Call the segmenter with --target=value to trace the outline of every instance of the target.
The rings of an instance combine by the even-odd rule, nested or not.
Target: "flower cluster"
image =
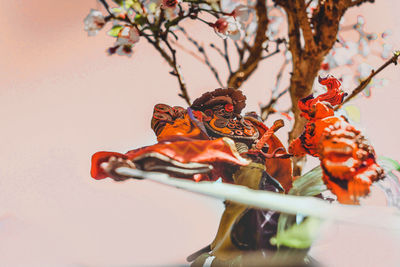
[[[137,28],[130,26],[125,26],[120,29],[120,30],[118,34],[117,39],[114,46],[108,49],[108,53],[111,55],[116,53],[119,55],[125,55],[130,56],[132,53],[132,48],[139,40],[140,34]]]
[[[356,23],[350,26],[342,26],[338,37],[339,42],[338,45],[334,46],[321,65],[321,70],[326,74],[337,68],[346,66],[351,67],[357,65],[355,75],[343,74],[341,79],[345,87],[350,87],[349,83],[353,80],[357,84],[369,76],[373,68],[368,64],[364,62],[358,62],[362,59],[366,58],[372,54],[378,55],[383,59],[388,59],[391,55],[392,46],[387,42],[387,38],[391,35],[391,31],[387,30],[380,34],[370,33],[364,30],[365,24],[365,20],[362,16],[358,16]],[[372,87],[380,86],[386,83],[386,79],[378,79],[374,78],[371,82],[363,91],[363,95],[370,96]],[[340,33],[347,30],[354,30],[358,35],[358,40],[345,40]]]
[[[247,6],[240,4],[235,5],[231,2],[226,0],[221,2],[222,8],[227,15],[220,17],[215,23],[211,24],[215,31],[221,38],[225,39],[229,37],[234,40],[238,40],[244,36],[245,23],[249,20],[250,10]]]
[[[188,18],[205,23],[215,31],[217,35],[223,38],[229,38],[236,40],[243,38],[246,26],[253,8],[230,0],[198,2],[187,0],[113,0],[119,6],[113,7],[105,0],[101,1],[109,14],[108,16],[103,15],[100,11],[92,9],[89,14],[84,20],[85,28],[89,36],[94,36],[109,22],[113,23],[112,28],[108,32],[109,35],[116,38],[115,44],[107,50],[110,55],[114,54],[131,56],[133,50],[133,46],[140,40],[140,36],[146,36],[147,40],[154,43],[158,43],[160,39],[165,41],[170,33],[176,37],[173,32],[182,21]],[[213,22],[208,21],[201,16],[204,13],[206,18],[208,13],[217,19]]]

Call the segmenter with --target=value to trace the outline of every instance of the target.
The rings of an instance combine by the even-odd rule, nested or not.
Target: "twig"
[[[253,45],[248,47],[249,55],[245,62],[242,61],[243,57],[239,52],[240,61],[238,70],[234,72],[229,76],[228,81],[228,86],[236,89],[240,87],[244,81],[248,79],[252,73],[256,70],[261,59],[262,54],[263,50],[263,44],[267,39],[266,32],[268,25],[268,20],[266,2],[265,0],[257,0],[255,7],[257,18],[258,17],[256,34],[254,40]],[[247,45],[245,41],[242,44]]]
[[[210,61],[206,52],[203,46],[198,43],[197,41],[190,37],[184,29],[185,28],[179,27],[179,29],[185,36],[198,50],[203,56],[206,64],[214,75],[218,83],[221,87],[224,87],[223,84],[220,79],[218,72],[215,67],[214,67]]]
[[[232,70],[229,57],[228,50],[228,43],[226,39],[223,40],[224,46],[224,57],[228,67],[228,69],[231,75],[232,71]]]
[[[278,49],[273,52],[267,55],[262,57],[263,60],[271,57],[274,55],[279,53],[281,51]]]
[[[103,5],[108,13],[112,16],[114,17],[114,14],[110,11],[108,3],[104,0],[99,0],[100,3],[103,4]]]
[[[202,8],[198,8],[197,10],[206,12],[207,13],[208,13],[213,16],[217,18],[219,18],[218,14],[219,15],[230,15],[229,13],[221,12],[223,11],[210,10]]]
[[[234,44],[236,48],[237,52],[239,56],[239,62],[242,62],[244,57],[244,48],[241,48],[237,42],[235,40]]]
[[[212,43],[210,43],[209,46],[217,51],[218,53],[221,57],[225,57],[225,56],[221,49]]]
[[[271,57],[274,55],[278,54],[280,52],[279,45],[278,43],[277,46],[274,52],[271,53],[267,55],[262,57],[261,59],[263,60]]]
[[[167,27],[166,33],[161,33],[161,26],[163,18],[163,12],[157,22],[156,28],[153,32],[154,36],[154,40],[152,40],[150,35],[145,34],[136,27],[137,25],[130,20],[129,16],[126,16],[123,21],[138,29],[140,33],[148,42],[154,46],[154,47],[161,55],[173,69],[173,75],[177,77],[180,86],[181,94],[177,94],[184,99],[189,106],[191,105],[191,101],[187,92],[187,88],[181,72],[180,67],[177,63],[176,56],[176,50],[172,48],[168,41],[168,37],[167,36],[169,27]],[[106,9],[112,18],[120,20],[122,19],[116,17],[109,9],[108,3],[104,0],[99,0],[103,5]],[[161,37],[161,39],[167,46],[172,56],[168,55],[168,53],[161,47],[159,42]],[[179,19],[181,20],[189,16],[185,16]]]
[[[276,77],[276,80],[274,88],[272,91],[273,93],[278,90],[283,73],[285,69],[289,62],[289,60],[287,59],[285,59]]]
[[[261,118],[263,121],[267,120],[268,116],[272,113],[274,113],[274,109],[273,108],[277,101],[284,95],[288,92],[289,88],[288,86],[286,89],[285,89],[281,92],[275,97],[271,98],[270,102],[265,106],[263,107],[261,107]]]
[[[206,64],[205,60],[201,57],[198,54],[182,45],[178,42],[174,40],[171,40],[172,44],[174,45],[183,51],[194,57],[196,59],[203,64]]]
[[[288,87],[277,95],[276,97],[272,97],[269,103],[261,108],[261,118],[265,121],[268,117],[270,114],[274,112],[273,108],[276,103],[279,99],[281,97],[289,90],[289,87]],[[276,80],[275,85],[272,91],[272,94],[278,90],[283,73],[284,70],[289,62],[289,60],[285,59],[276,77]]]
[[[225,61],[227,64],[228,69],[231,75],[232,71],[230,61],[227,50],[227,47],[224,46],[225,52],[224,52],[218,47],[212,43],[210,43],[209,46],[217,51],[217,52],[221,57],[225,59]],[[228,40],[224,39],[224,45],[227,42],[227,41]]]
[[[170,51],[172,55],[172,65],[174,69],[174,76],[175,74],[177,78],[180,85],[181,93],[179,94],[178,95],[184,99],[186,99],[185,100],[189,106],[191,106],[191,102],[188,94],[186,84],[183,78],[180,67],[177,63],[176,56],[176,50],[172,48],[167,38],[166,37],[162,39],[167,46]],[[158,47],[161,49],[159,46]]]
[[[380,67],[376,70],[377,71],[372,70],[370,75],[359,84],[352,92],[343,102],[343,103],[336,107],[335,111],[342,107],[343,105],[352,99],[358,94],[371,82],[372,78],[384,69],[391,64],[397,65],[398,58],[400,55],[400,51],[396,51],[393,56]]]

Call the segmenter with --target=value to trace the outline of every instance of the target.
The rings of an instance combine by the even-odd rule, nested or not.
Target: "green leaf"
[[[321,220],[313,217],[308,217],[300,224],[294,224],[286,230],[282,232],[278,232],[278,234],[270,240],[272,245],[282,246],[282,245],[290,248],[305,249],[310,247],[313,241],[316,237],[321,224]]]
[[[289,195],[306,196],[313,196],[317,195],[321,193],[327,189],[322,179],[322,170],[321,166],[318,166],[306,173],[301,176],[294,181],[292,187],[288,193]],[[292,235],[293,231],[288,232],[292,234],[288,235],[286,232],[292,227],[296,226],[296,216],[282,213],[279,218],[278,223],[277,230],[277,234],[274,240],[270,240],[278,246],[283,245],[295,248],[299,248],[299,246],[306,246],[307,244],[311,245],[310,240],[307,241],[306,238],[302,241]],[[296,231],[300,231],[302,228],[295,228]],[[310,237],[312,235],[308,234]],[[289,239],[293,239],[292,241]]]
[[[119,25],[115,25],[115,27],[114,25],[110,31],[109,30],[107,34],[113,37],[118,37],[119,34],[123,27],[124,26]]]
[[[321,193],[327,189],[322,179],[322,167],[318,166],[313,169],[295,180],[293,183],[293,185],[288,194],[292,195],[305,196],[313,196],[317,195]]]

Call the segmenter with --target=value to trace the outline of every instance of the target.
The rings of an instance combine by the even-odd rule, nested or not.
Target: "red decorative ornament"
[[[226,107],[224,107],[227,112],[233,112],[234,108],[233,104],[229,104],[229,103],[224,106]]]

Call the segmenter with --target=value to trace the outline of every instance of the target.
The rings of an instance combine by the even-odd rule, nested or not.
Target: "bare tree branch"
[[[171,43],[183,51],[187,53],[203,64],[206,64],[204,59],[201,57],[195,52],[189,49],[182,45],[178,42],[172,39],[171,38]]]
[[[397,65],[398,58],[400,55],[400,51],[396,51],[392,57],[376,70],[377,71],[372,70],[370,75],[360,83],[344,101],[340,105],[335,108],[335,111],[341,108],[344,104],[348,102],[365,89],[367,85],[371,82],[372,78],[384,69],[391,64]]]
[[[255,7],[256,13],[258,20],[258,25],[254,42],[253,46],[249,47],[249,56],[244,64],[241,60],[240,62],[238,70],[231,74],[228,80],[228,86],[234,88],[239,88],[246,79],[254,72],[257,67],[262,55],[263,50],[263,44],[267,39],[266,32],[268,25],[267,9],[265,0],[257,0]],[[243,59],[243,56],[240,58]]]
[[[306,13],[307,7],[304,1],[298,1],[295,3],[299,5],[296,8],[297,12],[296,13],[299,19],[299,23],[302,30],[302,34],[304,39],[305,45],[305,50],[308,51],[312,52],[316,50],[316,45],[314,40],[314,36],[309,20],[307,16],[307,11]]]
[[[171,66],[174,70],[174,74],[177,78],[180,86],[181,92],[178,96],[182,97],[190,107],[191,103],[187,90],[186,84],[182,75],[180,67],[177,62],[176,55],[176,50],[172,48],[166,36],[165,38],[164,36],[163,40],[165,44],[166,44],[172,55],[172,61],[168,54],[166,58],[166,54],[164,50],[156,43],[155,46],[156,48],[163,56]]]
[[[268,104],[262,107],[261,110],[261,117],[263,121],[267,120],[268,116],[273,113],[275,112],[274,107],[278,100],[289,91],[289,87],[280,92],[276,97],[271,98],[271,99]]]
[[[207,54],[204,48],[204,46],[200,45],[198,42],[188,35],[184,28],[180,27],[179,28],[179,29],[185,36],[197,49],[203,56],[206,64],[214,75],[218,83],[221,87],[224,87],[219,76],[219,74],[217,70],[212,64],[209,59]]]
[[[274,107],[277,102],[283,95],[289,91],[289,87],[280,92],[277,96],[272,96],[272,97],[269,102],[269,103],[262,107],[261,108],[261,112],[260,112],[262,120],[265,121],[271,113],[274,113]],[[272,90],[272,94],[273,94],[278,90],[281,79],[285,68],[289,62],[289,60],[285,59],[276,77],[276,80],[274,88]]]
[[[229,74],[230,76],[232,73],[232,71],[229,57],[228,53],[227,48],[224,47],[225,52],[224,52],[218,47],[215,44],[211,43],[208,45],[215,50],[222,58],[224,58],[228,68]],[[224,40],[224,43],[227,42],[225,38]]]
[[[227,64],[227,65],[230,75],[232,74],[232,70],[230,61],[229,57],[228,48],[228,43],[226,39],[223,40],[224,46],[224,57]]]
[[[239,58],[239,63],[243,61],[244,55],[244,48],[242,48],[239,46],[238,42],[235,41],[234,44],[236,48]]]
[[[108,3],[104,0],[99,0],[100,3],[103,4],[103,5],[108,13],[112,16],[114,16],[112,12],[110,11]]]
[[[177,77],[180,86],[181,94],[177,94],[184,99],[190,107],[191,103],[187,90],[186,84],[182,75],[180,67],[177,62],[176,55],[176,50],[172,48],[168,40],[168,29],[165,33],[161,32],[161,25],[164,18],[163,11],[161,13],[158,19],[155,24],[155,30],[152,30],[154,34],[154,40],[138,28],[137,25],[130,20],[129,16],[127,16],[123,19],[117,17],[110,11],[109,6],[106,0],[99,0],[101,4],[105,7],[107,11],[113,19],[117,20],[121,20],[130,25],[134,27],[139,31],[140,35],[144,37],[148,42],[154,46],[154,47],[161,55],[173,69],[173,75]],[[171,54],[170,56],[160,45],[160,38],[165,43]],[[186,18],[189,16],[179,17],[179,21]]]
[[[279,53],[280,51],[281,53],[280,47],[279,47],[281,43],[284,43],[286,45],[287,42],[286,39],[278,39],[276,40],[272,41],[276,43],[275,51],[267,55],[262,57],[261,59],[263,60],[273,56],[274,55]],[[267,47],[265,49],[268,53],[268,44]]]

